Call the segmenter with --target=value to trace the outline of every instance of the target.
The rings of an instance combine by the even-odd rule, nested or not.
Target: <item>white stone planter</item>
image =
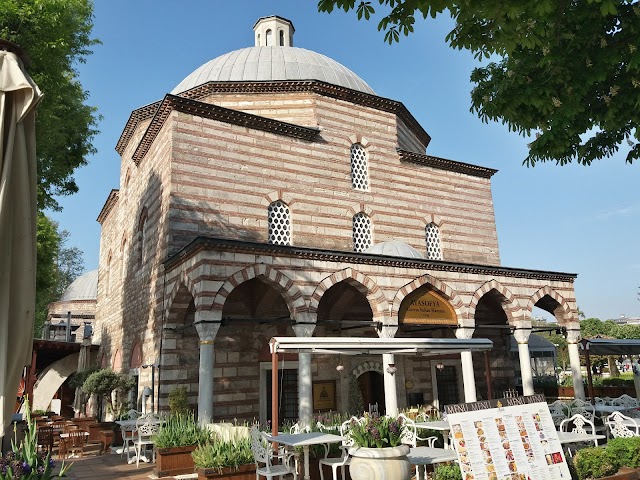
[[[349,468],[352,480],[408,480],[412,472],[412,467],[407,457],[410,450],[407,445],[401,445],[396,447],[380,448],[374,448],[354,447],[348,452],[353,456]]]

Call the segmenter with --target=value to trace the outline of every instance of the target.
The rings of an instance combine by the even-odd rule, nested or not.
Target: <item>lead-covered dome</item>
[[[172,90],[171,94],[178,94],[208,82],[240,82],[263,81],[309,80],[318,80],[370,94],[376,94],[369,85],[352,71],[336,61],[321,54],[301,48],[293,47],[293,24],[288,20],[275,16],[260,18],[254,27],[255,37],[255,46],[234,51],[218,57],[202,65],[188,76]]]
[[[80,300],[96,300],[97,296],[98,270],[96,269],[88,272],[80,276],[69,285],[58,302]]]
[[[368,248],[364,253],[405,258],[424,259],[424,256],[414,248],[407,244],[396,240],[392,240],[376,244]]]

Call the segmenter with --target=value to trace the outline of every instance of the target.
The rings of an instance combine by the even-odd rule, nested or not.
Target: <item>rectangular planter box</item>
[[[640,469],[633,469],[625,467],[622,467],[615,475],[604,477],[600,480],[640,480]]]
[[[215,469],[197,469],[198,476],[198,480],[210,480],[214,479],[237,480],[255,480],[256,476],[256,469],[255,464],[240,465],[237,469],[233,468],[225,468],[221,470]]]
[[[167,448],[156,448],[156,466],[153,473],[159,478],[166,477],[172,477],[178,475],[192,473],[194,472],[194,465],[191,453],[195,450],[196,445]]]

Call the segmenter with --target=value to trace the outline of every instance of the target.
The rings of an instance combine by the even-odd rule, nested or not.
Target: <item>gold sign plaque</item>
[[[320,382],[313,382],[313,409],[321,411],[335,410],[336,406],[336,402],[335,381],[324,381]]]
[[[421,295],[418,295],[407,300],[402,306],[400,312],[400,323],[409,324],[433,324],[458,325],[457,317],[453,308],[447,300],[433,291],[429,291]]]

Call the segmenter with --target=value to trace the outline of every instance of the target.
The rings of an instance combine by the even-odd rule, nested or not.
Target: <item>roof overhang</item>
[[[590,355],[625,355],[640,354],[640,340],[628,339],[584,339],[580,342],[582,354],[587,353]]]
[[[482,338],[468,339],[410,338],[372,338],[350,337],[273,337],[270,341],[270,353],[290,352],[320,354],[367,355],[400,354],[427,356],[438,356],[471,351],[479,352],[492,350],[493,344],[491,340]]]

